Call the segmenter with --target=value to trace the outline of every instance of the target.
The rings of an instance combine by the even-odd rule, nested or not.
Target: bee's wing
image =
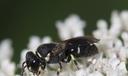
[[[61,42],[59,43],[53,48],[51,52],[51,56],[55,56],[64,51],[66,45],[64,45],[66,44]]]
[[[84,36],[86,37],[80,37],[83,38],[90,43],[96,43],[100,40],[90,36]]]
[[[78,41],[85,42],[83,41],[91,43],[95,43],[99,41],[100,40],[90,36],[80,36],[82,37],[77,37],[66,40],[63,42],[69,42],[67,43],[71,42],[75,41],[74,42]]]
[[[52,50],[51,53],[52,55],[50,56],[54,56],[57,55],[61,52],[62,52],[67,48],[68,48],[69,45],[75,45],[76,44],[77,46],[77,43],[86,43],[87,42],[91,44],[91,43],[95,43],[99,41],[99,40],[93,37],[89,36],[80,36],[82,37],[77,37],[69,39],[62,41],[55,46]]]

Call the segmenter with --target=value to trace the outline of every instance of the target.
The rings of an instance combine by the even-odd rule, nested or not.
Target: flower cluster
[[[10,39],[7,39],[3,40],[0,44],[0,76],[14,76],[15,75],[15,71],[16,67],[15,63],[11,61],[11,59],[13,54],[12,41]]]
[[[60,76],[128,76],[128,69],[126,66],[128,58],[128,10],[120,12],[116,11],[113,11],[111,17],[110,27],[108,29],[108,25],[106,21],[102,19],[103,20],[98,20],[96,26],[97,24],[97,29],[92,32],[92,35],[96,38],[101,40],[95,45],[98,47],[99,52],[100,53],[95,56],[87,58],[80,58],[78,65],[81,68],[78,70],[74,67],[72,62],[68,63],[63,63],[64,69],[63,67],[63,71],[60,74]],[[71,15],[64,21],[57,21],[56,23],[56,27],[61,40],[63,40],[79,36],[86,36],[86,34],[84,34],[84,29],[86,26],[84,21],[80,19],[80,17],[74,14],[72,15]],[[6,39],[6,40],[1,41],[0,46],[0,76],[15,76],[16,64],[11,61],[11,60],[13,53],[12,43],[10,39]],[[19,65],[21,68],[21,65],[25,60],[25,56],[28,51],[32,51],[35,52],[38,46],[41,44],[53,42],[51,38],[52,37],[46,36],[42,38],[41,38],[37,36],[32,36],[31,38],[30,36],[29,42],[26,49],[23,49],[21,53],[21,58],[19,63],[20,65]],[[45,69],[45,71],[41,72],[40,76],[56,76],[56,71],[57,65],[55,64],[56,65],[52,64],[54,65],[50,65],[52,69],[48,68]],[[26,69],[25,70],[25,76],[33,76],[33,74]]]

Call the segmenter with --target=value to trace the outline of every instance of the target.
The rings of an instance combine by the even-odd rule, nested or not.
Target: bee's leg
[[[41,72],[40,71],[35,75],[38,76],[39,76]]]
[[[24,70],[24,69],[28,66],[24,64],[27,62],[23,62],[22,67],[22,69],[21,76],[23,76]]]
[[[41,64],[41,70],[44,72],[46,65],[47,64]],[[42,71],[39,71],[39,75],[41,72]]]
[[[71,56],[70,54],[71,58],[75,65],[78,70],[80,69],[76,60],[74,56],[71,54]]]
[[[32,72],[34,74],[31,68],[32,67],[27,67],[28,71]]]
[[[62,70],[62,65],[60,61],[59,63],[59,67],[57,71],[57,76],[59,76],[59,75]]]
[[[41,65],[41,69],[44,70],[46,66],[47,65],[42,64],[44,65]]]

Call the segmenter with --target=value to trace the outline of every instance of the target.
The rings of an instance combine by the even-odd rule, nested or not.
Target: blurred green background
[[[96,27],[96,21],[100,19],[104,19],[108,21],[109,24],[110,22],[110,16],[112,11],[115,10],[119,10],[119,11],[123,10],[128,9],[128,0],[1,0],[0,3],[0,41],[6,38],[11,38],[13,41],[13,46],[15,51],[13,61],[19,62],[18,61],[20,57],[20,53],[22,49],[26,48],[26,46],[28,42],[29,37],[32,35],[37,35],[41,37],[48,35],[50,36],[55,40],[59,39],[57,31],[55,27],[55,22],[58,20],[63,20],[71,14],[77,14],[82,18],[80,19],[86,20],[87,24],[87,26],[85,30],[86,34],[91,34],[91,31],[95,29]]]

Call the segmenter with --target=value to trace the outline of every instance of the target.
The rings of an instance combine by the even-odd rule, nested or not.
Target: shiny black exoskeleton
[[[37,57],[33,52],[30,51],[26,53],[26,60],[23,62],[22,67],[22,76],[23,76],[24,70],[27,66],[27,69],[35,75],[35,74],[37,75],[41,74],[40,73],[39,67],[40,68],[43,70],[45,69],[45,64],[46,66],[45,60],[42,59],[42,60]]]
[[[43,59],[45,59],[46,63],[49,64],[59,64],[59,68],[62,69],[62,67],[61,63],[65,57],[66,57],[64,53],[61,52],[60,55],[57,55],[51,58],[49,57],[51,56],[47,57],[49,53],[50,56],[50,53],[53,49],[54,48],[59,44],[57,43],[47,43],[49,44],[44,44],[40,45],[37,49],[36,54],[38,57],[38,58],[42,60]],[[59,74],[59,71],[57,71],[57,74]]]
[[[57,43],[46,43],[48,44],[43,44],[38,47],[36,53],[36,55],[43,58],[47,56],[47,54],[51,52],[51,50],[55,47]]]
[[[75,37],[77,38],[72,38],[61,42],[58,44],[57,44],[55,48],[52,48],[54,49],[50,52],[51,56],[54,56],[60,54],[62,52],[70,54],[73,54],[79,57],[80,56],[85,56],[85,57],[93,55],[99,52],[98,51],[98,50],[94,43],[98,42],[99,40],[92,37]]]
[[[50,51],[56,46],[56,43],[50,43],[46,44],[43,44],[38,47],[35,54],[34,53],[30,51],[26,53],[26,60],[23,62],[22,67],[22,71],[23,69],[22,74],[23,76],[24,70],[27,66],[27,69],[34,74],[38,76],[40,73],[40,67],[43,71],[45,68],[46,64],[53,64],[58,63],[60,66],[61,67],[60,63],[59,62],[60,60],[58,56],[54,56],[52,60],[48,61],[46,59],[47,54],[51,52]]]
[[[79,67],[77,66],[77,62],[75,58],[84,57],[88,57],[94,55],[98,53],[98,50],[94,43],[98,42],[99,40],[96,39],[92,37],[75,37],[77,38],[73,38],[66,40],[62,41],[58,43],[52,43],[44,44],[40,45],[37,49],[36,54],[31,53],[33,52],[28,52],[26,55],[26,61],[22,64],[26,63],[27,68],[33,73],[39,75],[39,67],[41,67],[43,71],[44,70],[46,65],[49,64],[59,64],[59,66],[60,66],[58,71],[57,72],[58,76],[60,71],[62,68],[61,62],[62,64],[62,62],[67,63],[72,60],[79,70]],[[28,68],[31,67],[31,70]],[[32,62],[37,62],[35,63]],[[23,68],[25,67],[24,65]]]
[[[73,38],[63,41],[56,45],[53,49],[49,54],[51,55],[47,57],[50,57],[49,61],[53,59],[55,55],[56,56],[60,57],[61,60],[58,61],[64,62],[68,62],[72,60],[73,60],[74,64],[76,65],[79,70],[79,67],[77,66],[77,62],[75,58],[82,57],[88,57],[94,55],[98,53],[98,50],[95,44],[93,44],[99,41],[99,40],[92,37],[86,37],[88,36],[84,37],[79,37]],[[61,57],[62,54],[64,57]],[[62,58],[64,59],[61,59]]]
[[[70,56],[71,54],[75,57],[88,57],[94,55],[98,53],[98,50],[95,44],[93,44],[97,42],[100,41],[96,39],[91,37],[78,37],[70,39],[64,41],[65,45],[66,45],[64,49],[64,50],[66,54],[66,56]]]

